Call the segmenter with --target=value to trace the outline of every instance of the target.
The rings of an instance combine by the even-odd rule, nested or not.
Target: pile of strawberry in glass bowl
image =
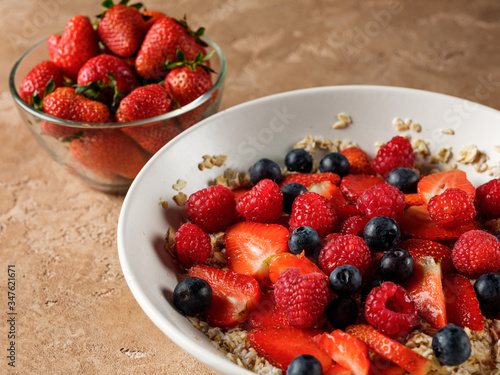
[[[226,72],[226,63],[221,49],[204,35],[204,29],[192,30],[185,19],[175,19],[159,11],[145,10],[140,6],[104,1],[105,11],[93,20],[83,15],[71,17],[61,35],[53,34],[27,51],[15,64],[10,75],[9,84],[12,95],[29,130],[53,158],[94,188],[107,192],[124,193],[145,163],[166,143],[187,128],[218,111]]]

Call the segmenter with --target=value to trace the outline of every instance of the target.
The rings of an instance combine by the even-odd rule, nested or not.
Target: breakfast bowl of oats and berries
[[[204,364],[223,374],[500,374],[499,342],[500,280],[500,146],[491,135],[500,120],[500,112],[465,100],[440,94],[403,88],[370,86],[338,86],[293,91],[251,101],[219,113],[190,128],[155,154],[136,178],[126,196],[120,216],[117,237],[120,260],[127,283],[144,312],[174,342]]]

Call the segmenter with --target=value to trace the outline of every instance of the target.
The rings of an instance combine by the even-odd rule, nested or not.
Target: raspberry
[[[340,232],[344,235],[350,234],[355,235],[362,236],[364,228],[369,219],[366,215],[355,215],[348,218],[342,223]]]
[[[198,226],[190,223],[186,223],[179,228],[175,234],[176,250],[177,257],[182,265],[187,268],[188,268],[196,264],[204,263],[209,256],[212,248],[210,237]]]
[[[365,275],[367,271],[371,269],[372,265],[372,259],[370,250],[363,239],[355,235],[342,235],[338,236],[332,236],[321,250],[318,257],[318,264],[325,274],[329,275],[335,269],[340,266],[348,264],[356,267],[362,275]]]
[[[265,179],[260,181],[236,203],[236,209],[239,214],[244,217],[246,221],[256,222],[260,222],[264,223],[273,221],[277,219],[281,216],[283,205],[283,194],[278,185],[273,181],[269,179]]]
[[[438,225],[445,227],[454,227],[464,225],[473,221],[476,215],[476,211],[472,200],[467,193],[460,189],[456,188],[448,188],[442,193],[431,198],[428,204],[428,209],[431,219]]]
[[[196,192],[191,195],[185,205],[185,213],[192,222],[200,227],[204,231],[208,233],[222,231],[232,224],[236,216],[235,201],[234,193],[230,189],[220,185],[215,185],[203,189]]]
[[[471,230],[461,235],[456,242],[452,250],[452,260],[455,267],[459,273],[469,278],[477,278],[483,274],[489,272],[497,272],[500,268],[500,242],[495,236],[481,230]]]
[[[476,190],[476,197],[480,212],[489,218],[500,217],[500,178],[494,179],[480,186]]]
[[[380,185],[374,186],[368,189],[357,199],[356,206],[359,211],[365,214],[368,218],[372,218],[376,216],[389,216],[396,220],[398,218],[398,214],[402,212],[406,206],[404,194],[397,188],[389,184],[382,184]]]
[[[379,286],[372,289],[366,298],[365,307],[365,317],[368,323],[373,326],[382,333],[392,337],[397,337],[411,331],[416,323],[418,313],[414,301],[403,287],[387,280]]]
[[[323,237],[334,230],[337,219],[335,209],[329,200],[318,194],[313,192],[307,192],[298,196],[295,200],[292,206],[292,212],[289,221],[289,228],[290,232],[301,226],[307,226],[311,227],[317,231],[319,236]]]
[[[396,168],[412,168],[415,160],[415,155],[410,142],[406,138],[399,136],[395,136],[387,143],[380,148],[373,161],[373,169],[379,174],[386,178],[390,171]]]
[[[328,283],[324,276],[320,273],[310,273],[301,276],[299,269],[294,266],[281,273],[276,282],[274,291],[276,303],[285,314],[291,324],[299,328],[307,328],[312,326],[322,314],[328,303],[330,293]]]

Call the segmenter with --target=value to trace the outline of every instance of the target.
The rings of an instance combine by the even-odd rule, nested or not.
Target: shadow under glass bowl
[[[212,73],[213,87],[191,103],[162,115],[142,120],[119,123],[87,123],[61,119],[44,113],[29,105],[19,96],[18,89],[22,80],[33,67],[44,60],[50,60],[45,39],[36,44],[24,53],[14,65],[9,77],[9,88],[24,123],[43,148],[59,163],[67,170],[95,189],[108,193],[125,194],[140,169],[158,149],[178,134],[196,123],[216,113],[220,106],[227,69],[225,57],[219,46],[207,37],[202,38],[208,44],[207,53],[214,52],[209,64],[216,73]],[[139,132],[149,137],[155,137],[155,146],[146,151],[130,137],[124,135]],[[140,158],[135,157],[133,164],[125,164],[130,154],[140,154]],[[46,130],[54,127],[65,130],[56,135]],[[67,132],[72,136],[59,136]],[[103,153],[103,149],[108,150],[102,155],[97,153]],[[81,142],[77,146],[74,142]]]

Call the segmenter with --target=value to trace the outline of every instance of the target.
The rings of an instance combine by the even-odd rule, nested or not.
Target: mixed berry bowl
[[[223,374],[282,373],[296,354],[313,354],[320,363],[313,372],[295,372],[288,368],[289,373],[341,374],[346,368],[361,375],[370,371],[419,374],[451,371],[457,366],[468,373],[486,373],[497,365],[491,352],[499,326],[496,316],[500,294],[494,295],[490,286],[499,283],[500,253],[497,195],[500,154],[493,132],[500,119],[499,111],[458,98],[412,89],[371,86],[341,86],[299,90],[254,100],[218,113],[182,133],[153,156],[133,182],[125,198],[119,220],[117,238],[119,255],[126,282],[145,313],[171,340],[206,365]],[[307,188],[297,194],[283,187],[297,182]],[[300,155],[312,154],[312,166],[303,167]],[[357,282],[342,286],[341,272]],[[405,172],[394,177],[391,170],[403,168]],[[291,207],[285,205],[285,196],[294,198]],[[197,240],[197,249],[192,253],[191,242]],[[306,357],[296,367],[308,366]],[[299,299],[310,301],[298,308]],[[485,273],[489,278],[476,282]],[[296,230],[306,237],[295,237]]]
[[[198,38],[203,45],[205,56],[210,56],[210,87],[195,99],[185,103],[172,102],[168,109],[162,113],[158,112],[159,104],[138,105],[138,112],[148,113],[147,118],[139,118],[131,116],[114,116],[119,104],[110,110],[107,106],[103,107],[106,114],[101,119],[94,114],[91,120],[79,120],[60,110],[61,105],[55,99],[50,109],[41,92],[38,93],[44,106],[37,108],[33,103],[31,95],[28,100],[20,88],[24,79],[38,63],[54,60],[54,55],[49,52],[53,36],[36,44],[24,53],[14,65],[9,78],[9,87],[20,114],[29,130],[45,150],[68,171],[81,179],[95,189],[110,193],[125,193],[138,172],[155,152],[171,139],[195,123],[217,112],[221,101],[226,73],[226,62],[223,52],[215,42],[204,36]],[[156,89],[165,86],[165,77],[143,78],[134,73],[135,88],[142,88],[154,84]],[[73,87],[76,83],[76,75],[70,79],[63,73],[63,78],[58,78],[55,91],[65,89],[66,93],[61,92],[59,96],[70,95],[75,96]],[[133,68],[135,55],[122,58],[105,49],[101,46],[100,55],[129,65]],[[82,16],[76,16],[67,23],[85,22],[88,27],[92,27],[87,18]],[[198,63],[207,64],[206,60]],[[148,114],[156,111],[155,115]],[[102,105],[95,112],[101,110]]]

